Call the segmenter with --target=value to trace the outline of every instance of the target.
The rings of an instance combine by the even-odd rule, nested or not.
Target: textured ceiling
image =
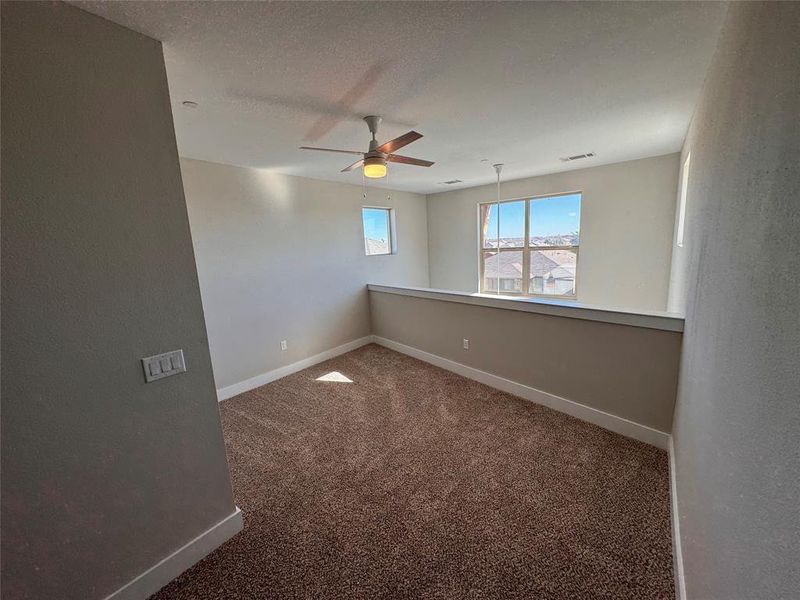
[[[427,193],[487,183],[495,178],[490,163],[505,162],[504,177],[510,179],[679,151],[726,11],[726,4],[689,2],[572,3],[396,2],[128,2],[76,2],[72,4],[163,41],[179,150],[182,156],[334,181],[361,183],[360,171],[344,174],[338,171],[352,161],[349,156],[300,151],[300,144],[365,150],[370,136],[361,116],[374,113],[385,117],[378,139],[387,140],[413,128],[426,136],[403,150],[406,155],[437,161],[431,169],[392,165],[389,187]],[[559,157],[595,151],[597,157],[566,164]],[[447,187],[440,182],[459,178],[465,183]],[[197,109],[183,107],[183,100],[197,101]]]

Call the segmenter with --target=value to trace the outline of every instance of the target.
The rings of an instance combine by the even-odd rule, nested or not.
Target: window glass
[[[523,254],[523,250],[502,250],[500,251],[483,252],[483,264],[484,268],[483,283],[483,289],[488,292],[494,293],[507,294],[522,294]]]
[[[576,194],[534,199],[530,200],[530,246],[574,246],[579,244],[580,212],[581,194]]]
[[[485,233],[484,248],[496,248],[498,244],[498,216],[499,218],[499,247],[504,248],[520,248],[524,246],[525,224],[525,201],[504,202],[499,204],[499,211],[497,204],[484,204],[483,224]]]
[[[496,215],[498,204],[481,204],[480,209],[480,220],[482,249],[497,248],[497,225]]]
[[[531,288],[530,293],[535,294],[562,296],[575,296],[575,282],[577,262],[577,249],[564,249],[532,250],[530,254],[529,276]]]
[[[372,255],[391,254],[392,250],[390,209],[384,208],[362,208],[362,217],[366,255]]]

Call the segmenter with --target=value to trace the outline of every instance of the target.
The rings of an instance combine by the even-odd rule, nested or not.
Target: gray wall
[[[373,334],[545,391],[664,432],[670,431],[675,399],[681,339],[681,333],[636,327],[403,296],[370,291]],[[470,339],[470,349],[466,352],[462,346],[462,338]]]
[[[687,317],[674,431],[676,478],[687,595],[691,599],[745,600],[800,597],[800,307],[800,19],[800,3],[733,3],[685,144],[692,153],[688,205]]]
[[[662,156],[505,182],[501,186],[501,199],[508,199],[575,191],[583,191],[581,214],[581,241],[577,275],[578,298],[580,302],[618,308],[661,311],[666,307],[670,273],[671,247],[678,178],[678,154]],[[478,204],[496,199],[496,186],[490,185],[428,195],[430,285],[434,288],[470,292],[477,292],[479,273],[478,250]]]
[[[64,598],[86,600],[106,596],[234,511],[183,192],[160,43],[63,3],[2,3],[2,534],[3,598]],[[145,385],[139,358],[175,348],[184,348],[188,373]]]
[[[183,158],[181,164],[217,387],[223,388],[371,334],[366,283],[388,283],[423,287],[428,285],[427,221],[425,196],[406,192],[392,192],[390,201],[385,190],[370,187],[365,201],[362,187],[282,175],[263,170],[233,167]],[[363,205],[395,207],[397,250],[395,255],[365,256],[361,211]],[[288,351],[280,351],[280,340],[288,341]]]

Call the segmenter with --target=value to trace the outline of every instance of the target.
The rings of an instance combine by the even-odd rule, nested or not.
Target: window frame
[[[397,254],[396,236],[395,211],[394,207],[366,205],[362,205],[360,213],[361,219],[361,226],[364,252],[366,257],[383,256],[388,256]],[[367,241],[366,232],[364,224],[364,211],[366,209],[387,211],[387,228],[389,252],[374,253],[370,254],[367,248]]]
[[[484,253],[491,250],[484,247],[484,238],[482,224],[482,212],[484,206],[498,205],[497,201],[478,202],[477,210],[479,270],[478,277],[478,293],[496,296],[508,296],[526,298],[543,298],[569,300],[578,300],[578,267],[580,252],[580,225],[583,215],[583,190],[570,191],[504,199],[500,200],[499,204],[524,201],[524,242],[522,247],[516,247],[500,248],[498,243],[497,252],[517,252],[522,251],[522,274],[523,289],[520,293],[514,292],[501,293],[500,288],[495,291],[485,289],[484,283]],[[531,202],[539,199],[554,198],[576,194],[580,196],[579,241],[578,245],[540,246],[530,246],[530,212]],[[523,276],[530,273],[530,257],[532,251],[551,250],[566,250],[575,252],[575,264],[574,295],[534,293],[530,289],[530,277]]]
[[[684,248],[684,241],[686,221],[686,213],[688,194],[688,188],[691,163],[691,150],[687,154],[681,170],[681,185],[679,195],[677,224],[676,231],[676,246]]]

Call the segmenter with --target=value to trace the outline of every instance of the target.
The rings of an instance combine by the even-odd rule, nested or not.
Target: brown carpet
[[[673,599],[667,453],[501,392],[376,345],[369,345],[221,403],[221,409],[236,501],[243,511],[245,527],[241,533],[156,594],[153,599],[384,598]],[[353,383],[316,380],[334,370]]]

